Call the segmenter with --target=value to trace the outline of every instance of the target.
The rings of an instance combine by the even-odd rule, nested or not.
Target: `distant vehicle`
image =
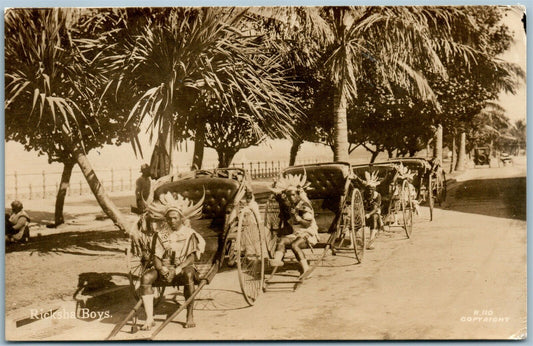
[[[474,163],[476,166],[479,165],[490,165],[490,148],[488,147],[476,147],[474,150]]]
[[[513,161],[511,157],[508,153],[501,153],[500,155],[500,159],[501,163],[505,166],[514,164],[513,163]]]

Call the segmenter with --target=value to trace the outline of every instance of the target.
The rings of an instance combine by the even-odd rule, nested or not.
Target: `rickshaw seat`
[[[310,188],[307,192],[308,199],[333,199],[343,195],[346,180],[349,174],[349,166],[341,164],[330,164],[326,165],[297,166],[289,168],[284,171],[284,175],[289,174],[307,174],[307,180],[310,184]]]
[[[183,196],[196,202],[201,198],[205,191],[205,196],[202,213],[202,218],[211,219],[217,219],[224,218],[228,204],[233,201],[239,185],[238,181],[223,178],[201,177],[203,178],[189,179],[169,183],[157,189],[154,193],[156,198],[162,193],[171,192],[178,193]]]
[[[157,198],[160,194],[168,192],[177,193],[196,202],[200,200],[205,190],[205,195],[201,220],[191,220],[191,227],[202,236],[206,242],[206,248],[200,259],[194,263],[200,267],[205,264],[211,264],[217,253],[222,248],[224,225],[224,221],[228,205],[234,200],[239,184],[237,181],[223,178],[211,177],[202,177],[198,178],[181,180],[169,183],[157,189],[154,194]]]

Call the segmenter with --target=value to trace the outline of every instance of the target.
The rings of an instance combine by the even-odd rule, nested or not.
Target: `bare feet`
[[[144,331],[150,331],[153,326],[155,326],[155,322],[152,320],[147,320],[145,323],[140,329]]]
[[[192,319],[188,319],[184,326],[184,328],[192,328],[196,327],[196,325],[195,323]]]

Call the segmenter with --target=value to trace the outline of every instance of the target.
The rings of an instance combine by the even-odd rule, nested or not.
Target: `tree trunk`
[[[58,191],[56,198],[55,209],[55,223],[50,226],[56,227],[64,223],[64,218],[63,211],[64,203],[68,188],[69,188],[69,184],[72,172],[75,162],[73,161],[65,161],[64,166]]]
[[[301,145],[304,142],[300,139],[295,139],[293,138],[292,144],[290,150],[289,166],[291,166],[295,165],[296,157]]]
[[[434,158],[436,159],[438,163],[442,165],[442,161],[443,141],[443,129],[441,124],[438,124],[437,129],[435,136],[434,154]]]
[[[349,157],[348,152],[349,147],[348,140],[347,115],[346,112],[346,96],[343,89],[342,85],[335,90],[334,101],[334,132],[335,144],[334,151],[334,162],[343,161],[348,161]]]
[[[372,155],[371,158],[370,163],[374,163],[376,159],[379,154],[379,151],[374,151],[373,153],[372,151]]]
[[[73,153],[76,161],[87,181],[98,203],[104,212],[115,224],[121,231],[127,231],[126,223],[121,213],[106,193],[104,187],[100,182],[89,161],[85,154],[78,148],[75,148]]]
[[[466,133],[462,131],[460,139],[459,150],[457,158],[456,169],[458,171],[463,171],[465,170],[466,152]]]
[[[456,140],[455,135],[453,135],[452,140],[452,157],[450,167],[450,173],[452,173],[454,171],[456,162],[457,154],[456,144]]]
[[[432,143],[434,139],[433,138],[429,140],[426,145],[426,157],[428,160],[431,156],[431,143]]]
[[[174,137],[172,127],[172,108],[166,111],[167,115],[166,115],[162,129],[158,135],[157,142],[151,157],[150,166],[150,171],[152,179],[158,179],[164,176],[166,176],[172,173],[173,167],[172,159],[174,143]]]
[[[202,169],[203,160],[205,143],[205,123],[202,121],[198,121],[196,130],[195,134],[194,147],[194,151],[192,165],[191,169]]]
[[[170,155],[165,147],[163,139],[159,139],[155,146],[152,155],[150,163],[150,174],[152,179],[158,179],[169,174],[170,174],[170,170],[171,162]]]
[[[237,152],[226,150],[217,150],[218,158],[218,168],[228,168],[231,163],[236,153]]]

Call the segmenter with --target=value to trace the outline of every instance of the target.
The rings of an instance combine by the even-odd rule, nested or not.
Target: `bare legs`
[[[302,274],[309,269],[308,263],[302,250],[307,244],[305,239],[300,237],[295,239],[286,237],[282,237],[278,243],[274,257],[269,263],[273,266],[282,266],[283,262],[282,260],[284,255],[287,248],[290,248],[294,253],[296,258],[300,263],[302,267]]]
[[[371,215],[370,215],[368,220],[370,225],[370,238],[367,244],[366,250],[367,249],[371,250],[374,249],[374,243],[376,235],[380,225],[380,218],[379,214],[375,213]]]
[[[154,299],[154,294],[152,285],[157,279],[159,274],[158,274],[157,270],[152,268],[146,271],[141,278],[141,297],[145,309],[146,317],[146,323],[140,328],[143,330],[150,330],[154,325],[153,303]],[[191,296],[194,291],[196,277],[196,273],[194,267],[185,267],[179,275],[175,279],[173,283],[184,286],[184,296],[186,300]],[[184,327],[187,328],[191,328],[196,326],[194,320],[193,314],[194,306],[194,300],[187,307],[187,318]],[[170,270],[174,270],[172,267]]]

